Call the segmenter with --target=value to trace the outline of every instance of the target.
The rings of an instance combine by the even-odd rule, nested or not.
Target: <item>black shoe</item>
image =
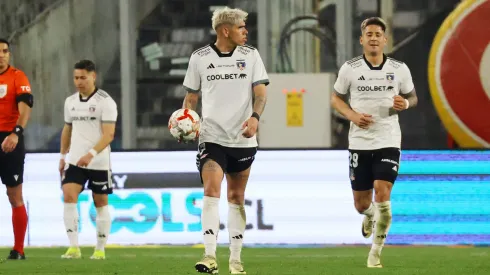
[[[11,250],[9,256],[8,255],[7,260],[24,260],[26,259],[25,254],[22,254],[15,250]]]

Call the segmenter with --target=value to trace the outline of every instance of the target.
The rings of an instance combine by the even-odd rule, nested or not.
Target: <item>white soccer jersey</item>
[[[239,46],[229,53],[221,53],[213,43],[195,51],[191,56],[183,85],[186,90],[192,92],[202,91],[202,117],[199,143],[206,142],[212,142],[228,147],[257,147],[256,136],[249,138],[243,137],[241,128],[244,122],[251,117],[253,110],[252,102],[253,96],[253,87],[259,84],[269,85],[268,76],[258,51],[250,46]]]
[[[107,122],[112,123],[116,122],[118,113],[117,109],[117,105],[107,92],[99,89],[90,96],[84,100],[78,92],[68,97],[65,101],[64,111],[65,123],[72,125],[72,130],[71,141],[68,159],[69,164],[76,165],[80,158],[87,154],[99,141],[102,136],[102,123]],[[109,145],[102,151],[98,155],[94,157],[87,167],[88,169],[99,170],[110,170],[110,153],[111,149]]]
[[[352,109],[358,113],[371,114],[374,121],[367,130],[360,128],[351,122],[349,133],[349,149],[366,150],[370,150],[391,147],[401,148],[401,132],[397,114],[389,116],[389,110],[393,105],[393,96],[400,94],[406,94],[411,92],[414,88],[410,71],[406,64],[391,58],[384,56],[383,63],[377,67],[373,67],[362,55],[344,63],[340,69],[338,77],[334,86],[335,91],[340,94],[345,94],[350,93],[350,105]]]

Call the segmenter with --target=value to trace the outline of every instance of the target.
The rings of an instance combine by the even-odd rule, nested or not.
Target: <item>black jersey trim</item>
[[[264,80],[259,80],[253,83],[252,86],[253,87],[258,86],[256,85],[264,84],[265,86],[269,85],[270,82],[269,79],[262,79]]]
[[[233,54],[236,48],[236,47],[231,50],[230,52],[225,54],[220,52],[220,51],[213,42],[209,46],[216,52],[219,57],[231,57]]]
[[[186,92],[195,93],[199,93],[200,90],[198,88],[197,90],[193,89],[190,88],[184,85],[183,84],[184,90],[188,91]]]
[[[365,55],[362,56],[365,62],[371,70],[382,70],[384,65],[385,64],[387,60],[387,57],[384,53],[383,56],[383,60],[381,64],[377,67],[372,66],[372,65],[365,57]]]
[[[246,44],[242,46],[245,47],[249,48],[253,50],[257,49],[252,46],[247,44]]]
[[[95,89],[90,96],[85,99],[83,99],[81,93],[79,93],[79,98],[80,102],[87,102],[96,94],[97,94],[98,89],[96,86]]]
[[[109,97],[109,94],[106,92],[102,90],[98,90],[97,92],[101,97],[105,98]]]

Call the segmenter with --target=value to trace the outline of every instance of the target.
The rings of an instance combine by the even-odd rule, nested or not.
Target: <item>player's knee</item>
[[[371,200],[358,200],[354,202],[356,210],[361,214],[365,212],[370,206],[371,204]]]
[[[8,195],[9,201],[10,203],[13,208],[22,206],[24,204],[22,195],[10,195],[9,197]]]
[[[18,207],[23,205],[23,197],[22,192],[21,185],[19,185],[15,187],[8,187],[6,192],[10,203],[12,207]]]
[[[207,196],[211,197],[215,197],[219,198],[220,196],[221,189],[220,184],[215,183],[217,182],[209,181],[205,181],[204,184],[204,195]]]
[[[95,207],[98,208],[108,205],[108,195],[104,194],[93,194],[93,199]]]
[[[78,198],[79,192],[76,191],[76,190],[69,188],[63,188],[63,199],[64,203],[76,203],[78,202]]]
[[[77,203],[78,199],[78,194],[74,193],[66,192],[64,192],[63,199],[64,199],[64,203]]]
[[[228,202],[234,204],[239,205],[243,205],[244,203],[244,192],[239,191],[235,190],[228,190],[227,196]]]

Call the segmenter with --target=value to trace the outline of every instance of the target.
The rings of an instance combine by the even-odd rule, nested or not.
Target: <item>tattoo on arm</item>
[[[410,108],[417,106],[418,102],[418,99],[415,88],[409,93],[407,94],[401,94],[401,96],[409,101],[409,104]]]
[[[409,103],[409,108],[413,108],[413,107],[417,106],[418,102],[418,97],[417,97],[415,89],[413,89],[410,93],[406,94],[401,94],[399,95],[406,99],[407,99]],[[395,115],[400,113],[399,111],[395,110],[391,107],[389,110],[389,116]]]
[[[255,96],[254,99],[253,111],[261,115],[265,108],[266,102],[267,100],[265,96]]]
[[[183,109],[184,108],[195,110],[196,110],[197,106],[198,100],[199,95],[196,93],[189,93],[189,91],[184,99],[183,105]]]

